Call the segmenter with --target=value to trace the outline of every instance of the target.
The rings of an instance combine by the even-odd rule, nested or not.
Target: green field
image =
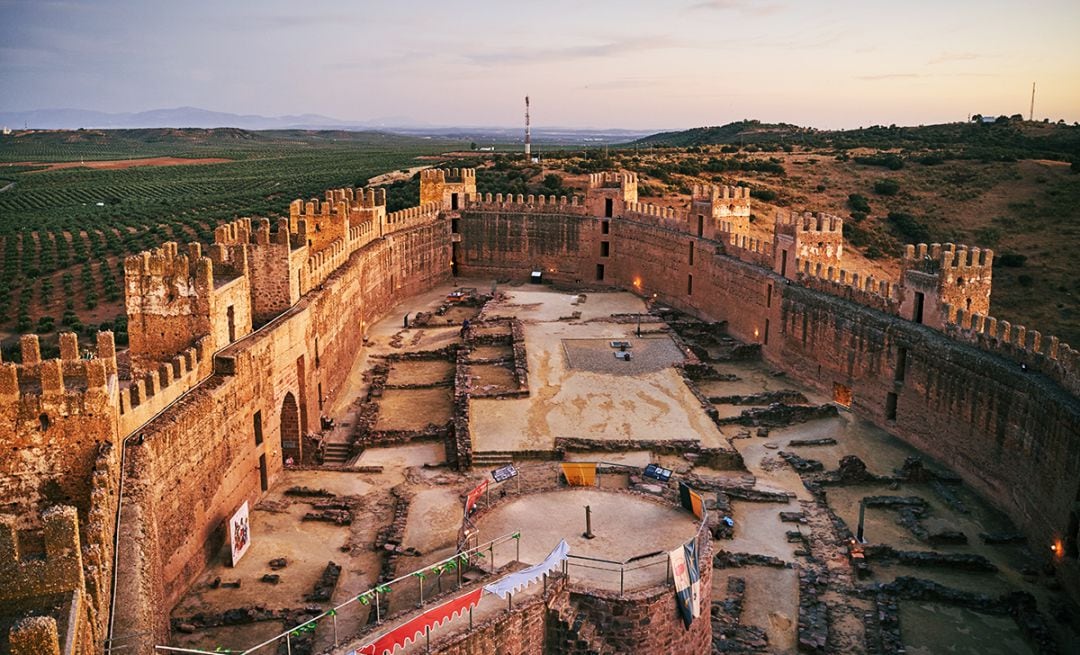
[[[271,217],[286,215],[290,200],[320,196],[328,188],[364,185],[371,176],[438,160],[417,162],[416,157],[463,148],[468,144],[372,133],[280,131],[255,132],[233,129],[195,130],[160,129],[21,133],[0,137],[0,188],[15,183],[0,193],[0,330],[6,332],[51,331],[62,324],[89,332],[93,325],[109,322],[122,311],[122,258],[171,240],[211,242],[215,226],[242,216]],[[84,162],[148,157],[217,158],[232,160],[225,163],[173,166],[144,166],[110,170],[75,168],[52,170],[15,162]]]

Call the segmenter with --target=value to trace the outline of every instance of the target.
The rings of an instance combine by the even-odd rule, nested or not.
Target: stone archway
[[[288,464],[291,458],[293,464],[301,464],[302,447],[298,406],[294,395],[289,391],[283,400],[280,417],[280,427],[281,449],[283,463]]]

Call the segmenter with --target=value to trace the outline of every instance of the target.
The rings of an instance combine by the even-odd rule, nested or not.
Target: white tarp
[[[485,586],[484,590],[505,599],[508,593],[515,593],[519,590],[539,580],[545,574],[559,567],[569,553],[569,547],[565,540],[562,540],[543,562],[509,575],[491,584]]]

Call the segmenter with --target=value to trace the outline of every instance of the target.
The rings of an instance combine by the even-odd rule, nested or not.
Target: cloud
[[[961,72],[959,73],[931,73],[927,74],[919,73],[893,73],[856,76],[856,79],[867,81],[878,81],[898,79],[948,78],[995,77],[998,75],[990,73],[969,73]]]
[[[982,58],[984,55],[978,53],[968,52],[943,52],[938,56],[928,61],[928,65],[932,65],[960,61],[969,61]]]
[[[629,89],[652,88],[665,85],[672,80],[667,79],[643,77],[629,77],[588,83],[579,87],[578,90],[595,91],[624,90]]]
[[[607,58],[647,51],[676,47],[674,41],[662,36],[651,36],[646,39],[629,38],[624,40],[598,44],[580,45],[557,48],[525,48],[462,54],[469,63],[480,65],[533,63],[584,59]]]
[[[784,5],[778,4],[762,4],[745,0],[704,0],[688,7],[692,10],[735,11],[742,13],[762,16],[775,14],[785,9]]]
[[[871,81],[876,81],[896,79],[912,79],[924,77],[924,75],[917,73],[889,73],[887,74],[867,75],[857,76],[856,79]]]

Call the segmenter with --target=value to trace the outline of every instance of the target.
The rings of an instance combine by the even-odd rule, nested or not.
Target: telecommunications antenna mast
[[[525,98],[525,154],[528,159],[531,153],[531,137],[530,128],[529,105],[529,98],[527,95]]]

